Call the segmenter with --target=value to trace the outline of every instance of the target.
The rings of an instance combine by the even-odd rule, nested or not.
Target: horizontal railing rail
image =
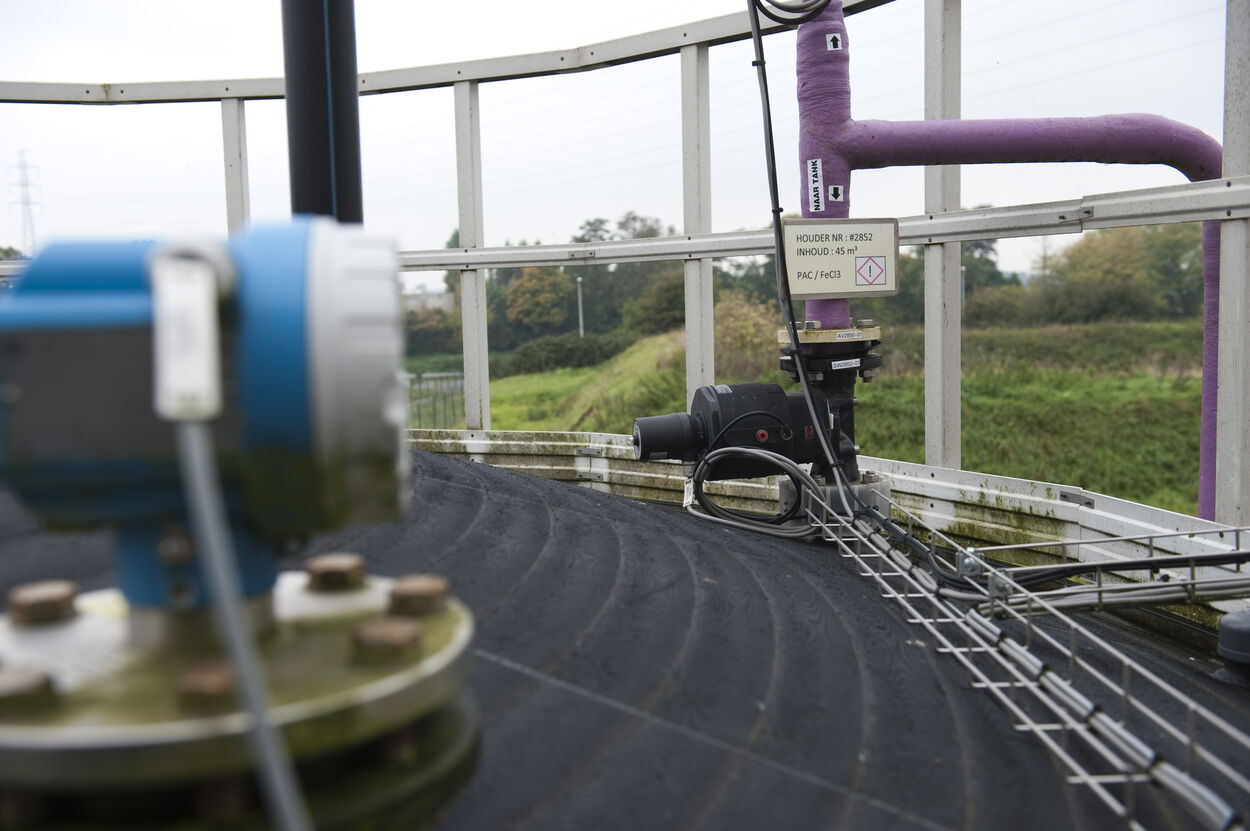
[[[752,34],[746,11],[574,48],[429,66],[359,73],[360,94],[367,95],[447,87],[463,81],[489,82],[593,70],[675,54],[690,45],[716,45],[748,39]],[[261,100],[284,97],[284,79],[278,78],[162,82],[91,83],[0,82],[0,103],[117,104],[202,102],[226,99]],[[892,0],[845,0],[846,15],[885,5]],[[767,35],[790,28],[762,19],[761,30]]]
[[[1091,195],[1077,199],[1022,206],[981,208],[899,218],[900,246],[1025,236],[1068,234],[1103,228],[1250,217],[1250,177],[1238,177],[1131,191]],[[400,253],[401,268],[408,271],[489,269],[534,266],[565,266],[665,260],[684,260],[773,254],[773,237],[770,229],[552,245],[441,249]]]
[[[1250,177],[1237,177],[1131,191],[1089,195],[1077,199],[1018,206],[981,208],[899,218],[900,245],[921,245],[931,243],[1079,233],[1093,229],[1250,217]],[[769,255],[773,252],[772,231],[762,230],[548,245],[436,249],[399,252],[400,268],[405,271],[475,270],[543,266],[569,266]],[[15,275],[24,267],[25,261],[1,261],[0,277]]]

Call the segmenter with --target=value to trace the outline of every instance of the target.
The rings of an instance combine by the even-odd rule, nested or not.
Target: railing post
[[[951,243],[925,245],[924,273],[925,324],[925,463],[931,465],[953,468],[961,468],[961,243]],[[925,0],[925,119],[957,119],[960,114],[960,65],[961,43],[960,0]],[[960,208],[960,169],[957,165],[925,168],[925,209],[931,214]]]
[[[1247,372],[1250,360],[1250,235],[1250,220],[1224,220],[1221,225],[1220,283],[1215,520],[1239,526],[1250,523],[1250,376]],[[1228,0],[1226,28],[1226,65],[1223,157],[1223,177],[1250,175],[1250,0]]]
[[[684,232],[688,235],[711,233],[711,198],[709,49],[706,43],[681,47],[683,193],[684,215]],[[687,406],[698,387],[714,383],[715,370],[714,349],[713,263],[710,258],[685,262],[685,309]]]
[[[465,248],[479,248],[483,242],[483,206],[479,99],[477,81],[460,81],[454,85],[460,247]],[[464,385],[466,426],[469,430],[490,428],[489,378],[487,332],[486,270],[461,270],[460,275],[460,293],[464,363]]]
[[[246,140],[245,101],[238,98],[226,98],[221,100],[227,221],[228,230],[232,233],[242,230],[250,220],[250,200]]]

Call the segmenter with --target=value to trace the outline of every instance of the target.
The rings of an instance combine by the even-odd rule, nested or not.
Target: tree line
[[[577,283],[581,277],[584,328],[587,333],[603,334],[620,331],[641,335],[681,328],[684,320],[684,270],[681,262],[646,262],[557,267],[545,266],[492,269],[486,283],[488,341],[491,350],[508,351],[537,338],[557,336],[578,330]],[[444,276],[445,289],[456,296],[456,309],[409,312],[408,321],[410,353],[460,351],[459,272],[448,271]],[[674,235],[675,229],[658,219],[628,212],[614,224],[602,217],[585,220],[571,242],[584,243]],[[459,233],[455,230],[446,243],[449,248],[459,247]],[[531,244],[523,240],[518,245]]]
[[[1025,326],[1121,319],[1143,320],[1190,317],[1200,313],[1203,293],[1200,225],[1191,223],[1090,232],[1056,254],[1044,254],[1031,276],[1004,272],[998,266],[995,240],[965,242],[962,247],[963,323],[967,327]],[[577,280],[581,277],[584,327],[588,334],[616,333],[615,343],[627,343],[629,338],[681,328],[684,321],[684,270],[681,261],[492,269],[486,288],[488,338],[491,351],[509,351],[538,339],[560,336],[577,330]],[[898,256],[899,293],[895,296],[854,301],[854,316],[894,324],[921,324],[924,317],[923,249],[917,247]],[[718,259],[714,273],[716,295],[730,291],[766,308],[779,320],[774,261],[768,256]],[[417,310],[407,315],[409,353],[460,352],[459,272],[447,272],[444,277],[448,292],[457,295],[456,310]],[[582,243],[673,235],[676,229],[658,219],[629,212],[613,223],[604,218],[586,219],[571,242]],[[446,247],[459,247],[459,232],[453,232]]]

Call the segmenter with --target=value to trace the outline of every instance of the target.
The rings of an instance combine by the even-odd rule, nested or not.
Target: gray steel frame
[[[924,272],[925,346],[925,463],[955,469],[961,468],[961,347],[960,342],[962,303],[961,243],[928,239],[925,244]],[[925,0],[925,118],[929,120],[954,120],[961,116],[961,0]],[[960,208],[961,176],[960,166],[933,166],[925,169],[925,211],[933,216]]]

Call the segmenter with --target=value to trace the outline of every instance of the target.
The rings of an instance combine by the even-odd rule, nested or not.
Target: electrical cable
[[[1236,551],[1225,553],[1186,555],[1170,555],[1166,558],[1146,558],[1109,562],[1077,563],[1057,565],[1021,573],[1008,572],[1014,581],[1023,587],[1070,578],[1100,571],[1119,572],[1133,570],[1161,571],[1167,569],[1175,569],[1242,564],[1250,562],[1250,551]]]
[[[279,827],[287,831],[309,831],[312,827],[301,796],[293,766],[282,741],[268,718],[268,705],[261,665],[249,632],[242,626],[247,614],[241,603],[242,589],[219,483],[211,434],[206,421],[182,421],[175,425],[180,470],[196,551],[200,552],[212,595],[211,607],[215,626],[237,676],[242,700],[251,721],[248,739],[258,763],[258,779],[271,815]]]
[[[720,506],[703,495],[700,470],[715,463],[720,459],[732,456],[742,456],[773,463],[795,482],[796,492],[796,505],[801,505],[801,494],[804,489],[819,493],[820,487],[811,474],[794,461],[784,456],[765,449],[752,447],[727,447],[714,450],[705,455],[695,473],[695,495],[705,512],[701,514],[691,506],[687,509],[697,516],[714,520],[733,527],[765,533],[775,536],[796,539],[805,539],[819,534],[819,530],[806,522],[796,525],[767,520]]]
[[[794,503],[787,510],[772,516],[758,515],[727,508],[714,503],[704,490],[704,484],[711,469],[718,460],[730,456],[745,456],[753,454],[738,452],[761,449],[748,447],[727,447],[705,454],[695,469],[692,479],[692,488],[694,497],[708,514],[730,518],[749,524],[765,524],[771,526],[781,525],[796,518],[801,510],[802,504],[801,494],[807,485],[786,466],[778,465],[791,480],[795,488],[796,496]],[[763,451],[770,455],[764,460],[776,464],[776,457],[791,462],[788,458],[768,451]]]
[[[779,24],[795,26],[808,22],[816,18],[828,5],[831,0],[795,0],[791,2],[783,2],[779,0],[754,0],[751,4],[753,10],[757,9],[769,19]]]
[[[712,467],[718,459],[731,454],[721,454],[708,461],[708,454],[718,449],[718,445],[732,427],[750,417],[764,417],[770,419],[780,425],[783,438],[787,438],[786,433],[793,433],[793,427],[774,413],[762,410],[755,410],[738,415],[725,424],[708,445],[708,450],[701,456],[692,478],[692,484],[694,496],[709,515],[720,515],[733,518],[744,523],[765,523],[771,526],[781,525],[795,518],[798,514],[801,507],[802,498],[797,498],[788,510],[767,518],[715,505],[702,489]],[[796,496],[802,492],[803,484],[787,471],[782,469],[790,478],[795,488]],[[738,448],[723,448],[733,451]]]
[[[814,431],[829,466],[835,469],[837,462],[821,425],[828,423],[828,418],[820,418],[812,396],[794,319],[793,302],[786,276],[784,242],[776,167],[776,157],[762,36],[757,11],[770,19],[777,20],[769,6],[784,10],[800,8],[807,12],[799,19],[777,21],[784,23],[803,23],[815,18],[827,7],[829,0],[803,0],[782,5],[773,0],[747,0],[748,16],[750,20],[755,59],[752,64],[756,67],[761,100],[767,176],[771,205],[775,260],[779,303],[784,316],[801,388],[813,425],[817,427]]]

